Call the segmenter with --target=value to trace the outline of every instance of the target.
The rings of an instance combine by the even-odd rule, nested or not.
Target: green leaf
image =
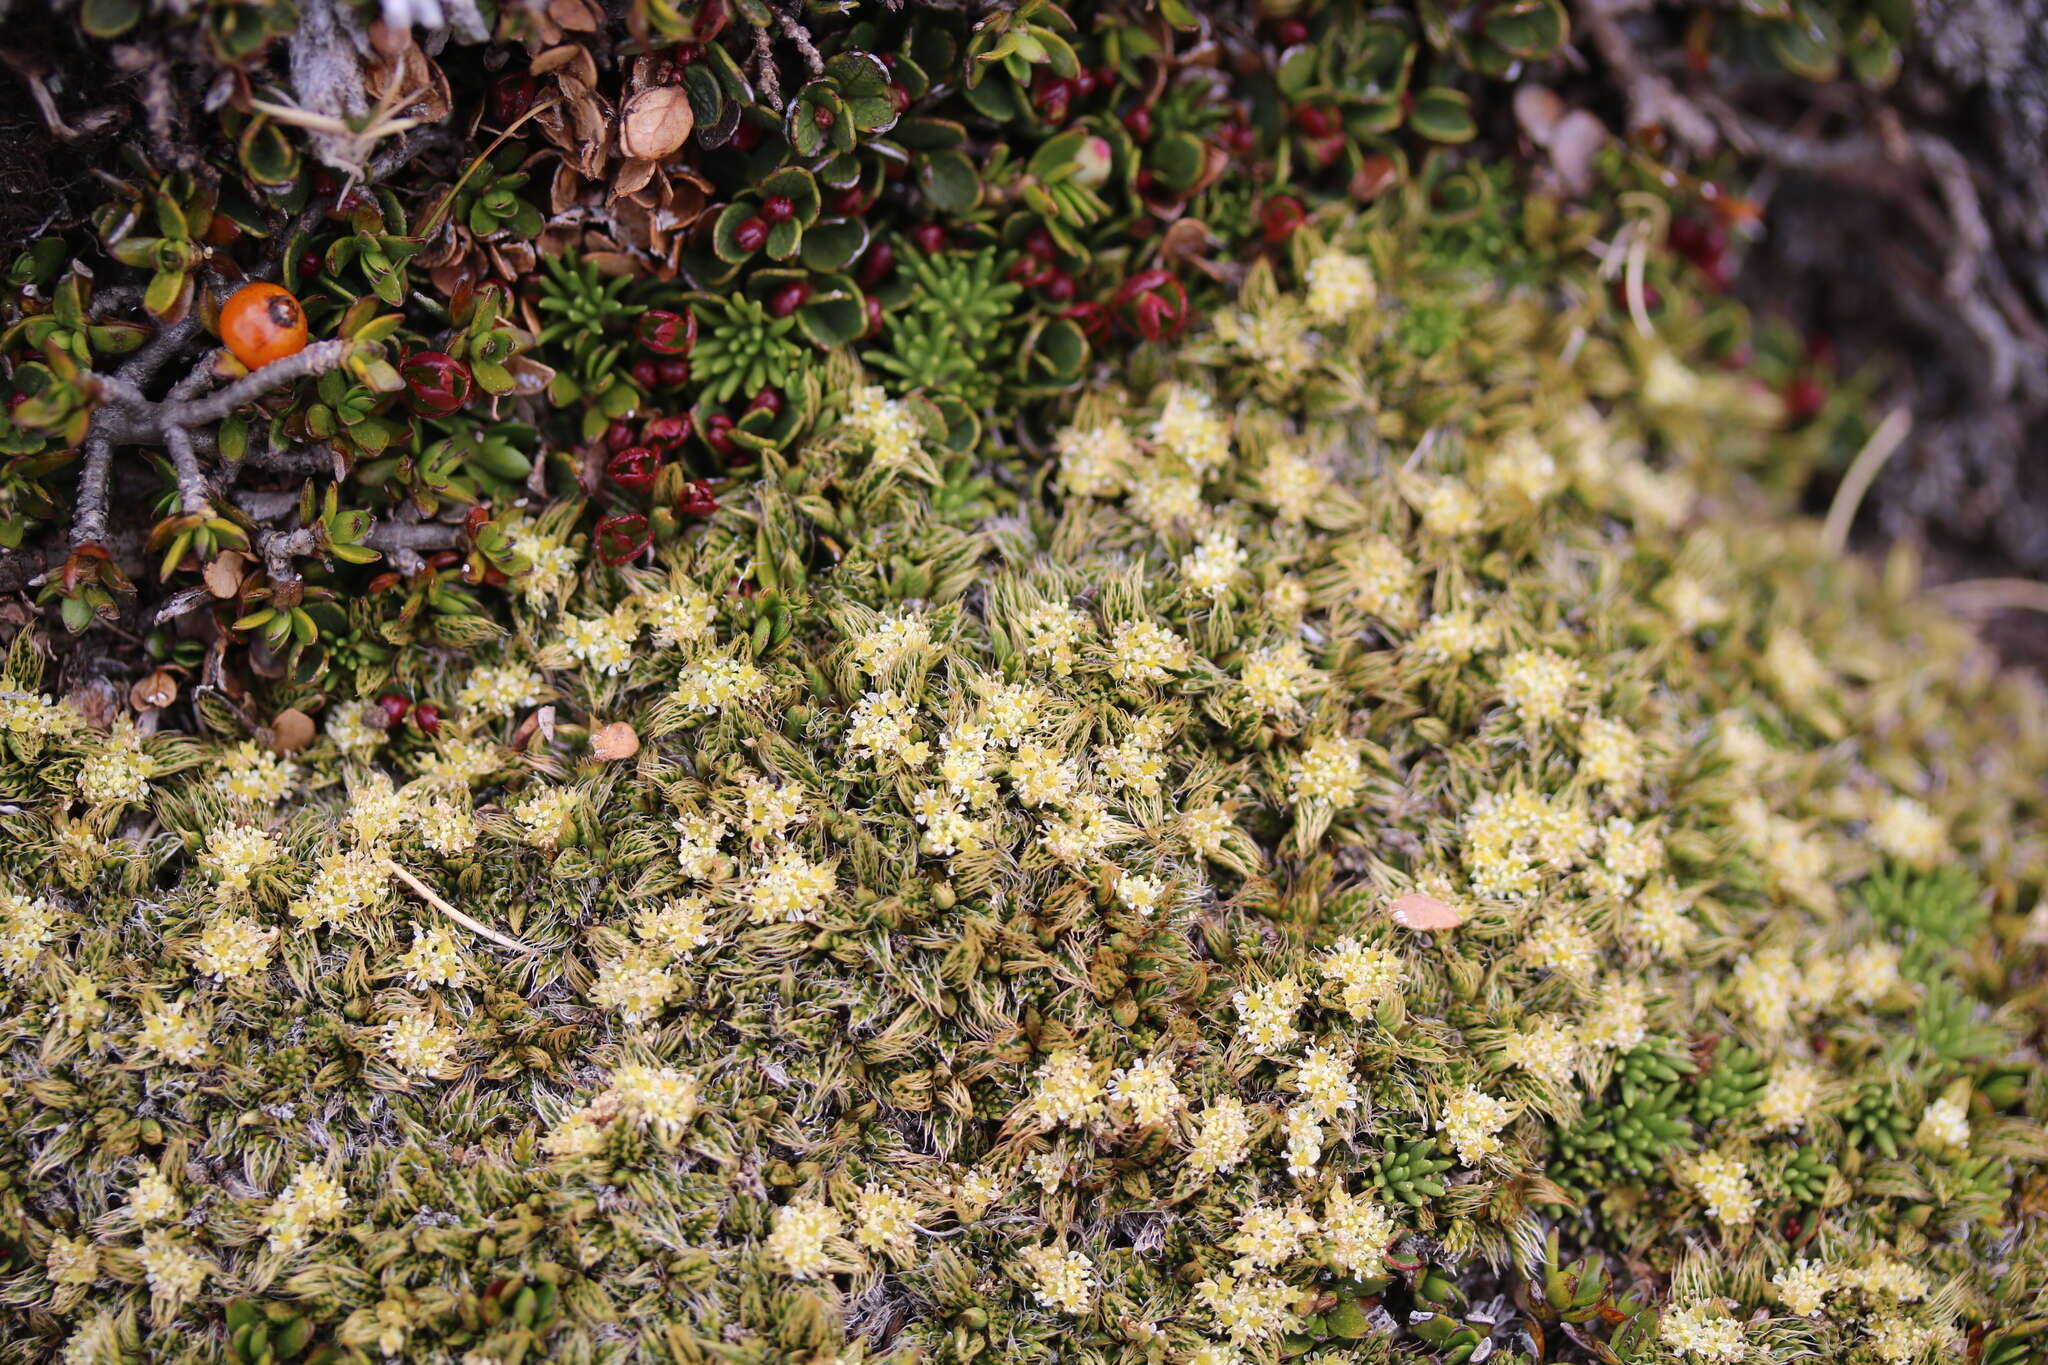
[[[1475,137],[1478,129],[1471,113],[1469,98],[1461,91],[1439,87],[1423,91],[1418,97],[1409,120],[1412,127],[1425,138],[1442,143],[1463,143]]]
[[[933,207],[947,215],[963,215],[972,211],[981,201],[982,185],[971,160],[961,151],[948,149],[928,153],[918,168],[919,186]]]
[[[870,233],[863,221],[851,218],[830,218],[820,220],[804,232],[801,250],[802,263],[810,270],[827,273],[844,269],[867,248]]]
[[[768,256],[778,261],[786,261],[792,258],[800,247],[803,235],[803,226],[796,218],[771,224],[765,249]]]
[[[1163,186],[1176,194],[1190,191],[1201,177],[1207,162],[1206,146],[1200,138],[1189,132],[1177,131],[1161,134],[1147,151],[1145,162]]]
[[[80,24],[90,36],[101,39],[111,39],[121,36],[141,18],[143,11],[141,0],[86,0],[80,11]]]
[[[829,349],[855,341],[865,332],[867,321],[864,299],[858,289],[842,277],[833,277],[827,286],[816,291],[794,316],[799,330],[812,344],[822,349]]]

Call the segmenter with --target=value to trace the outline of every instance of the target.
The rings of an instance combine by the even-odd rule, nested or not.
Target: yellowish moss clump
[[[2032,1227],[2048,1102],[2030,1068],[2048,713],[2036,687],[1991,668],[1965,632],[1776,511],[1744,472],[1777,448],[1775,405],[1697,362],[1678,309],[1669,338],[1611,331],[1587,271],[1539,291],[1440,266],[1393,207],[1369,221],[1301,232],[1294,262],[1254,268],[1227,327],[1132,361],[1077,406],[1011,511],[975,524],[946,519],[933,430],[841,360],[839,434],[783,460],[666,563],[615,570],[589,562],[557,513],[520,530],[538,568],[507,640],[445,666],[434,739],[337,703],[312,749],[283,760],[247,737],[150,737],[17,695],[5,715],[0,1217],[16,1348],[111,1362],[146,1329],[151,1359],[220,1360],[235,1299],[280,1306],[359,1359],[804,1360],[899,1358],[1224,1362],[1513,1352],[1578,1338],[1625,1359],[1914,1361],[2040,1311],[2048,1270]],[[1404,929],[1388,907],[1417,892],[1456,924]],[[624,721],[639,748],[607,761],[589,737]],[[1427,355],[1402,350],[1425,314],[1451,338]],[[33,693],[34,643],[19,639],[13,689]]]

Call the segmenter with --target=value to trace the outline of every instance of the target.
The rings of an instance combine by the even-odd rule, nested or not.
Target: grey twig
[[[106,536],[108,489],[112,458],[112,442],[105,437],[89,435],[84,445],[84,457],[80,478],[80,489],[73,520],[71,539],[74,546],[98,543]]]

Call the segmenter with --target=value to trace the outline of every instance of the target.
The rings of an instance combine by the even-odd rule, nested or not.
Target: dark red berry
[[[654,359],[643,357],[632,362],[629,367],[629,373],[634,385],[644,392],[650,393],[659,386],[659,367]]]
[[[1140,107],[1131,110],[1123,116],[1122,121],[1126,130],[1134,140],[1141,143],[1150,139],[1153,129],[1153,118],[1149,109]]]
[[[866,323],[863,339],[871,339],[880,333],[883,323],[883,309],[879,299],[871,294],[864,297],[864,308]]]
[[[1301,201],[1293,196],[1277,195],[1265,201],[1260,210],[1261,231],[1263,239],[1269,244],[1277,244],[1288,239],[1305,222],[1305,212]]]
[[[680,312],[652,308],[639,316],[635,325],[636,338],[644,348],[660,356],[676,356],[688,354],[694,345],[697,333],[697,324],[693,313],[687,308]]]
[[[795,208],[792,198],[782,195],[774,195],[767,198],[762,205],[761,216],[771,223],[779,223],[787,221],[794,216]]]
[[[641,442],[664,453],[690,436],[694,429],[694,419],[689,413],[677,415],[662,415],[651,418],[642,426]]]
[[[704,430],[705,443],[716,453],[722,456],[730,456],[738,448],[730,435],[734,425],[731,418],[723,414],[715,414],[707,420]]]
[[[499,76],[491,85],[489,97],[490,110],[493,122],[502,128],[516,121],[530,110],[538,96],[540,83],[530,73],[518,72]]]
[[[418,415],[431,418],[449,417],[466,404],[475,387],[469,366],[442,352],[423,350],[400,361],[399,372],[406,385],[407,406]]]
[[[1081,68],[1071,80],[1072,94],[1077,98],[1086,99],[1095,93],[1097,83],[1095,71],[1089,68]]]
[[[607,426],[604,438],[607,448],[614,452],[635,444],[635,437],[631,424],[622,419],[616,419]]]
[[[760,216],[751,216],[738,223],[734,233],[734,242],[742,251],[751,252],[760,250],[767,243],[769,232],[768,224]]]
[[[899,115],[905,112],[911,107],[912,97],[906,88],[899,84],[892,83],[889,87],[890,96],[894,110]]]
[[[611,514],[601,519],[594,529],[599,558],[608,565],[621,565],[637,557],[651,543],[652,531],[646,516],[636,512]]]
[[[1313,105],[1301,105],[1295,109],[1292,116],[1295,126],[1306,136],[1312,139],[1327,138],[1338,130],[1335,116],[1329,110]]]
[[[769,311],[773,317],[782,318],[792,315],[808,301],[811,291],[807,283],[798,281],[781,286],[770,296]]]
[[[409,699],[397,693],[387,692],[376,700],[386,719],[387,728],[393,728],[403,723],[411,709],[412,704]]]
[[[1816,418],[1825,405],[1826,395],[1822,386],[1813,375],[1802,373],[1790,381],[1785,388],[1783,397],[1788,416],[1796,423],[1806,423]]]
[[[920,224],[911,230],[911,239],[918,249],[927,254],[936,254],[946,249],[947,243],[946,233],[943,228],[936,224]]]
[[[764,135],[762,129],[753,123],[743,120],[735,128],[730,144],[737,150],[744,152],[751,151],[759,145]]]
[[[1150,169],[1140,167],[1134,179],[1135,187],[1141,193],[1149,193],[1156,182],[1156,177]]]
[[[858,184],[838,192],[833,202],[834,213],[844,216],[857,216],[865,211],[870,202]]]
[[[1249,126],[1242,124],[1232,124],[1223,129],[1223,141],[1227,149],[1240,156],[1247,157],[1255,155],[1258,149],[1258,137]]]
[[[766,411],[772,416],[778,416],[783,412],[784,398],[774,387],[764,387],[754,397],[749,404],[748,411]]]
[[[1060,271],[1052,271],[1049,278],[1043,281],[1040,287],[1048,300],[1057,304],[1066,304],[1073,300],[1076,290],[1075,282],[1072,276]]]
[[[708,480],[699,479],[686,483],[677,503],[677,511],[681,516],[707,517],[715,514],[719,507],[719,503]]]
[[[870,246],[862,260],[859,281],[863,288],[871,288],[893,272],[896,262],[894,249],[886,242],[878,242]]]
[[[298,258],[297,270],[300,281],[306,281],[317,277],[324,268],[324,258],[321,252],[308,250]]]
[[[1106,64],[1093,69],[1096,92],[1101,93],[1106,93],[1112,90],[1117,81],[1117,74],[1116,69]]]
[[[1289,17],[1276,22],[1273,26],[1273,34],[1278,44],[1283,47],[1293,47],[1307,42],[1310,36],[1308,25],[1298,18]]]
[[[657,366],[661,386],[667,388],[681,387],[689,382],[692,373],[689,360],[679,357],[671,357],[660,360]]]
[[[432,737],[437,735],[441,727],[441,718],[438,706],[430,702],[421,702],[413,710],[413,720],[423,734]]]
[[[820,104],[813,110],[813,123],[819,130],[829,130],[836,124],[836,114],[828,105]]]
[[[1066,120],[1075,91],[1073,82],[1060,77],[1051,77],[1034,83],[1033,98],[1040,113],[1048,122],[1059,123]]]
[[[607,476],[621,488],[631,493],[643,494],[652,488],[660,472],[661,460],[656,451],[645,445],[629,447],[613,455],[606,465]]]
[[[1023,248],[1027,254],[1040,260],[1051,261],[1057,253],[1057,246],[1047,230],[1040,226],[1032,230],[1024,240]]]

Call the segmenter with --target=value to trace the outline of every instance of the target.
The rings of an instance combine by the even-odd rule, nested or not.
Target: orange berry
[[[229,350],[245,367],[254,370],[303,350],[308,340],[308,328],[302,307],[293,293],[274,283],[249,283],[238,289],[225,303],[219,317],[220,338]]]

